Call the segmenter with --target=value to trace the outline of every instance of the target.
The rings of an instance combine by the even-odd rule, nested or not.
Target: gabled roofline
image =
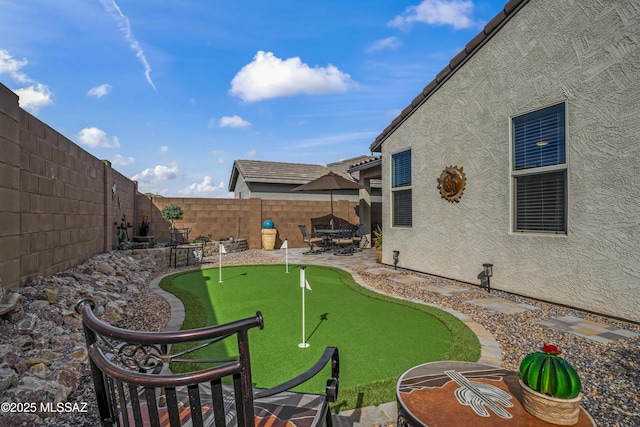
[[[239,169],[238,171],[237,161],[234,161],[234,163],[232,167],[231,174],[230,178],[228,182],[228,192],[234,192],[237,179],[239,175]]]
[[[382,162],[382,157],[378,156],[376,157],[372,157],[368,160],[356,163],[352,165],[347,171],[350,174],[359,171],[366,170],[381,166]]]
[[[448,65],[436,75],[435,79],[430,82],[423,90],[383,131],[374,141],[370,146],[371,152],[381,152],[381,146],[388,137],[450,78],[458,70],[494,36],[529,0],[509,0],[498,14],[486,24],[482,31],[469,42],[467,44],[463,50],[453,57]]]

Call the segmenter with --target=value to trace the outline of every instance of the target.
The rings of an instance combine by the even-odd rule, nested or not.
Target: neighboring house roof
[[[354,165],[369,161],[378,157],[374,156],[364,155],[332,163],[327,164],[327,167],[336,173],[342,174],[344,176],[349,177],[349,171]]]
[[[362,161],[371,158],[371,156],[359,156],[359,157],[343,160],[325,165],[320,165],[296,163],[277,162],[253,160],[235,160],[232,168],[231,175],[229,180],[228,191],[233,192],[235,188],[239,175],[241,174],[245,182],[280,183],[281,184],[303,184],[313,180],[332,171],[350,180],[355,181],[347,172],[351,165]]]
[[[436,75],[435,79],[430,82],[423,90],[383,131],[370,146],[371,152],[380,152],[383,142],[410,116],[456,72],[460,68],[465,64],[468,59],[481,49],[483,45],[501,29],[529,0],[510,0],[505,5],[502,11],[486,24],[483,30],[468,43],[463,50],[453,57],[448,65]]]
[[[382,162],[381,156],[369,156],[369,157],[353,164],[348,168],[347,172],[352,174],[359,171],[381,166]]]

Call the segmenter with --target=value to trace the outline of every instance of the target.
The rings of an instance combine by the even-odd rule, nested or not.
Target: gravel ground
[[[384,275],[373,275],[362,270],[358,271],[366,284],[386,294],[403,298],[422,301],[453,309],[468,316],[492,333],[502,349],[503,367],[517,371],[523,357],[531,351],[539,350],[544,342],[556,344],[563,352],[563,356],[580,373],[584,394],[582,405],[593,417],[598,426],[640,426],[640,337],[624,339],[605,344],[597,342],[572,334],[554,330],[536,323],[541,320],[564,316],[575,316],[635,332],[640,334],[640,325],[621,322],[601,316],[534,300],[498,291],[492,291],[491,295],[534,306],[539,309],[513,314],[505,314],[470,304],[465,301],[488,296],[486,291],[475,286],[414,272],[409,273],[425,278],[434,284],[444,282],[468,289],[470,292],[453,296],[443,296],[421,289],[419,285],[400,285],[387,279]]]
[[[498,341],[502,350],[503,366],[517,371],[521,359],[529,352],[539,349],[543,341],[555,344],[564,351],[563,356],[578,370],[582,379],[584,396],[582,405],[592,416],[599,426],[625,427],[640,426],[640,338],[626,339],[606,344],[602,344],[574,335],[553,330],[536,324],[539,320],[553,317],[573,315],[640,333],[640,325],[620,322],[600,316],[512,295],[494,290],[493,295],[536,306],[538,310],[507,315],[466,303],[470,299],[487,296],[486,292],[470,285],[448,280],[444,281],[469,289],[470,293],[448,297],[444,297],[421,289],[416,285],[399,285],[389,280],[383,275],[372,275],[362,271],[357,271],[367,285],[389,295],[432,303],[458,311],[470,317],[490,331]],[[154,331],[162,330],[170,318],[169,306],[165,300],[151,291],[145,290],[133,309],[134,314],[119,325],[131,329]],[[90,403],[89,414],[63,414],[45,419],[42,425],[78,427],[99,425],[90,375],[87,370],[79,388],[68,400]],[[226,254],[225,264],[269,264],[282,263],[281,259],[259,250]],[[445,280],[413,272],[411,274],[427,278],[435,283]],[[155,278],[176,269],[160,269],[153,273]]]

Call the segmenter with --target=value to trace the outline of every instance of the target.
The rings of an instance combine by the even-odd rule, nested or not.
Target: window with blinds
[[[412,227],[412,193],[411,186],[412,182],[411,163],[411,150],[408,150],[392,155],[391,169],[392,210],[392,226]]]
[[[566,232],[566,184],[565,103],[513,118],[513,168],[515,211],[514,218],[515,231],[529,231],[562,233]]]

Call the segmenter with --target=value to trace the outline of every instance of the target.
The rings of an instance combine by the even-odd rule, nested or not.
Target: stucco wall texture
[[[640,185],[640,2],[628,0],[577,2],[552,0],[531,0],[496,34],[388,137],[383,146],[383,219],[391,218],[390,167],[392,154],[410,148],[412,152],[413,227],[393,229],[387,219],[384,225],[384,262],[392,263],[392,250],[400,250],[399,266],[477,284],[484,261],[495,264],[491,287],[638,322],[640,318]],[[511,118],[561,102],[566,102],[567,128],[568,228],[566,235],[512,232],[513,190],[511,175]],[[444,168],[452,164],[463,167],[468,181],[460,203],[451,203],[440,197],[436,180]]]

